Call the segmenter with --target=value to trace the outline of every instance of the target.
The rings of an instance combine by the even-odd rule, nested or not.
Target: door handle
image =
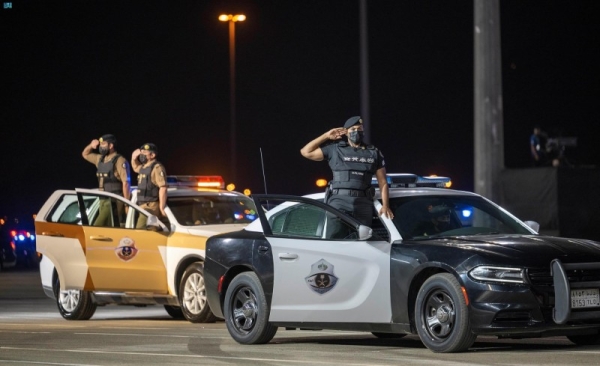
[[[294,253],[281,253],[277,256],[281,259],[284,260],[294,260],[298,258],[298,255]]]
[[[46,236],[60,237],[64,237],[64,235],[60,233],[54,232],[42,232],[41,235]]]
[[[261,253],[265,253],[270,249],[266,246],[264,246],[262,245],[258,247],[258,251]]]
[[[112,238],[103,236],[90,236],[90,239],[93,240],[100,241],[104,241],[108,242],[112,241]]]

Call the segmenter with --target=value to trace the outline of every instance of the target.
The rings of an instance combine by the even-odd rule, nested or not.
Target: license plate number
[[[571,308],[581,308],[596,307],[600,306],[600,289],[578,289],[576,290],[571,290]]]

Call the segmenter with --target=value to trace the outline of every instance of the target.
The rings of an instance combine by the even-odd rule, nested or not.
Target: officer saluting
[[[376,175],[381,194],[382,205],[379,214],[393,219],[393,214],[389,207],[389,191],[386,176],[385,164],[383,154],[374,145],[368,145],[363,142],[363,132],[362,119],[357,115],[347,120],[343,128],[334,128],[311,141],[301,149],[301,154],[308,159],[316,161],[327,160],[333,173],[333,179],[329,182],[330,195],[326,202],[340,211],[350,214],[365,225],[371,226],[373,215],[373,203],[374,191],[371,186],[372,177]],[[344,135],[348,136],[348,141],[341,140]],[[324,144],[332,141],[334,143]]]
[[[98,139],[92,140],[90,144],[85,147],[82,153],[83,158],[97,167],[97,171],[96,175],[98,179],[99,189],[122,196],[127,199],[130,199],[130,167],[128,161],[116,151],[116,139],[114,135],[110,134],[106,134]],[[93,225],[100,226],[111,226],[115,224],[123,226],[125,221],[125,208],[121,201],[116,202],[116,216],[117,222],[113,222],[110,218],[110,203],[107,201],[102,203],[109,206],[101,207],[101,213]],[[92,153],[94,149],[98,149],[98,153]]]
[[[164,210],[166,206],[167,196],[166,172],[164,166],[156,160],[157,152],[157,148],[155,144],[151,143],[146,143],[132,153],[132,165],[133,169],[138,175],[138,185],[137,202],[140,206],[148,211],[162,220],[166,219],[166,215]],[[140,216],[137,221],[136,228],[144,228],[146,225],[146,217]]]

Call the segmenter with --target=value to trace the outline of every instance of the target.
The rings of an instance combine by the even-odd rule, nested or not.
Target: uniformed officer
[[[127,199],[130,199],[130,166],[128,161],[121,155],[117,153],[116,148],[117,141],[114,135],[110,134],[106,134],[98,139],[92,140],[90,144],[85,147],[82,153],[83,158],[98,167],[96,175],[98,179],[99,189],[122,196]],[[99,215],[98,219],[93,223],[97,226],[112,226],[117,224],[117,223],[110,220],[109,212],[102,210]],[[115,208],[119,226],[123,226],[125,222],[125,205],[118,201]],[[92,153],[94,149],[98,149],[98,153]],[[106,199],[106,204],[111,203]]]
[[[155,144],[151,143],[146,143],[132,153],[132,165],[133,169],[138,175],[137,202],[140,206],[148,211],[162,220],[166,219],[165,209],[167,198],[167,191],[166,172],[164,166],[156,160],[157,152],[157,148]],[[137,222],[136,228],[145,228],[146,224],[146,217],[140,216]]]
[[[380,150],[372,145],[367,145],[363,140],[364,132],[361,118],[357,116],[347,120],[343,127],[331,129],[308,143],[301,150],[301,154],[308,159],[316,161],[327,160],[333,173],[333,178],[329,184],[330,191],[326,202],[335,208],[353,216],[365,225],[371,226],[373,215],[373,203],[374,191],[371,185],[372,176],[376,175],[381,194],[382,205],[379,214],[393,219],[393,214],[389,207],[389,190],[387,182],[384,158]],[[347,142],[341,139],[347,135]]]

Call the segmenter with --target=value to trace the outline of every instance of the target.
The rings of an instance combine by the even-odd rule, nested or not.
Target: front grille
[[[566,271],[569,283],[585,282],[600,281],[600,269],[574,269]],[[529,269],[527,272],[527,280],[535,287],[553,286],[553,279],[550,270],[541,270]]]

